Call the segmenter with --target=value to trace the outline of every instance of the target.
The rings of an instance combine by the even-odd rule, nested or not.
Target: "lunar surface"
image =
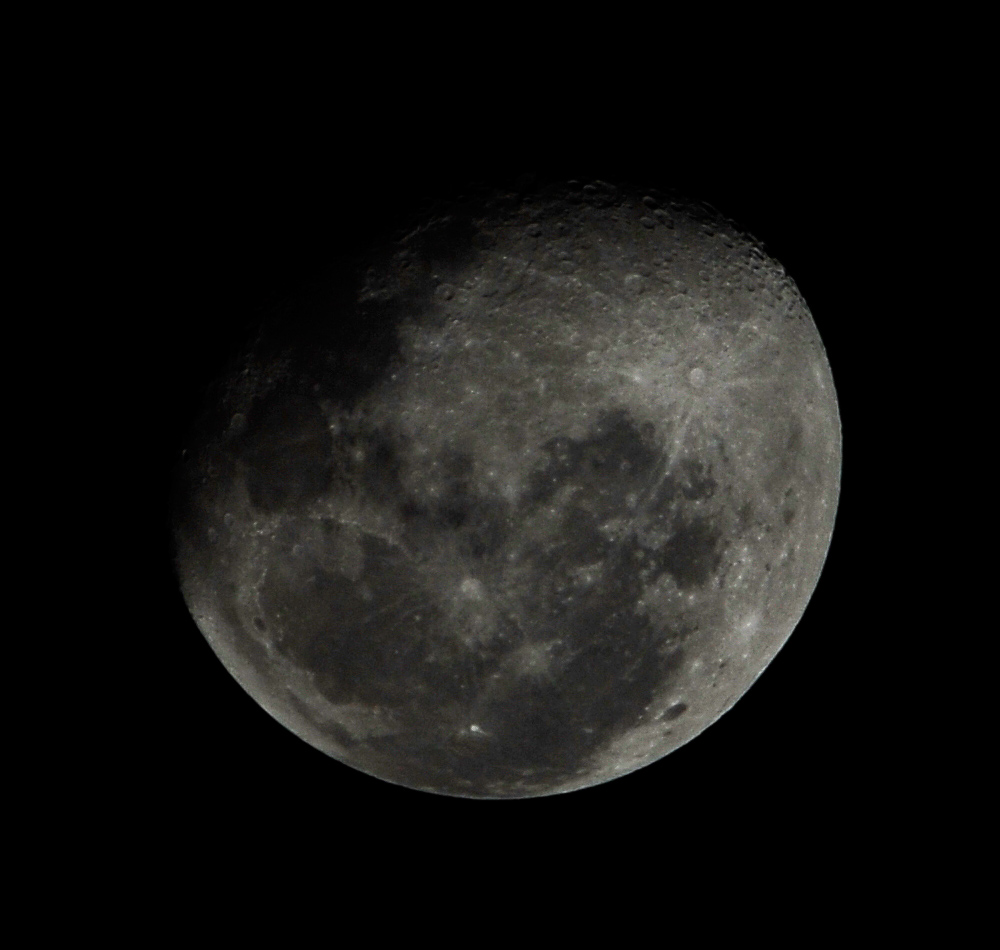
[[[469,798],[521,798],[566,792],[607,781],[660,759],[704,730],[745,692],[789,637],[816,585],[829,545],[840,488],[840,425],[832,376],[813,318],[791,279],[756,241],[713,209],[660,192],[596,182],[568,182],[524,192],[474,191],[439,208],[410,230],[363,249],[269,317],[214,386],[179,466],[173,503],[176,564],[182,592],[197,625],[230,672],[265,710],[306,742],[358,770],[413,789]]]

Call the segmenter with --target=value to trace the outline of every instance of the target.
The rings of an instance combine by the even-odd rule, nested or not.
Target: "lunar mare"
[[[366,251],[267,321],[210,398],[178,473],[174,507],[177,569],[183,595],[199,627],[232,674],[269,713],[308,743],[356,769],[411,788],[472,798],[528,797],[569,791],[606,781],[657,760],[701,732],[742,695],[792,633],[816,584],[829,544],[839,492],[840,427],[833,381],[814,321],[793,282],[759,244],[714,210],[664,194],[598,183],[544,186],[529,194],[488,193],[457,201],[409,232]]]

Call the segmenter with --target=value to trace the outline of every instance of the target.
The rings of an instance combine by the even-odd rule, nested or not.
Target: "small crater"
[[[624,281],[624,289],[626,293],[633,296],[642,293],[644,289],[644,282],[642,276],[637,273],[627,275]]]
[[[485,590],[482,582],[474,578],[466,578],[461,582],[460,589],[460,593],[467,598],[471,600],[482,600],[485,595]]]
[[[669,707],[664,715],[664,718],[669,721],[675,720],[685,713],[688,709],[688,705],[682,702],[678,702],[673,704]]]

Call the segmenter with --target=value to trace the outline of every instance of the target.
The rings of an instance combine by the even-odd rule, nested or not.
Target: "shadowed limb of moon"
[[[484,194],[459,202],[401,238],[368,250],[267,320],[210,399],[179,471],[174,506],[177,569],[184,597],[200,629],[232,674],[265,709],[304,740],[357,769],[414,788],[467,798],[543,796],[597,784],[653,762],[698,734],[741,696],[789,636],[814,589],[828,548],[839,491],[840,428],[833,382],[815,324],[791,280],[754,240],[713,210],[659,193],[595,183],[548,186],[526,195]]]

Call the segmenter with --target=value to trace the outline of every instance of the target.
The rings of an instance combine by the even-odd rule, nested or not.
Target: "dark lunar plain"
[[[653,148],[536,138],[530,147],[484,138],[467,140],[463,148],[403,149],[388,131],[356,136],[347,126],[298,151],[266,143],[246,153],[224,139],[181,163],[162,203],[167,258],[160,262],[165,333],[148,355],[156,388],[155,410],[163,442],[145,515],[163,529],[152,553],[157,581],[149,635],[155,643],[148,691],[161,796],[168,813],[235,835],[241,825],[275,818],[282,834],[337,837],[341,822],[382,815],[381,834],[394,835],[413,823],[438,822],[452,840],[466,823],[492,822],[530,834],[569,834],[577,821],[639,826],[628,835],[686,836],[728,825],[791,825],[803,816],[844,814],[863,792],[864,775],[880,752],[879,707],[865,663],[866,639],[878,633],[866,625],[862,609],[872,577],[859,577],[855,552],[870,543],[869,518],[859,488],[870,429],[854,382],[867,371],[864,341],[879,317],[871,303],[882,299],[879,242],[870,229],[871,182],[867,171],[829,150],[742,149],[738,142],[685,154],[664,144],[660,158]],[[464,180],[515,188],[525,178],[629,181],[682,190],[716,207],[761,241],[797,284],[813,316],[833,371],[843,432],[843,465],[837,522],[822,575],[801,621],[778,655],[735,706],[695,739],[658,762],[616,780],[564,795],[512,801],[472,801],[417,792],[356,771],[309,746],[265,713],[223,667],[192,620],[179,592],[171,561],[168,500],[171,472],[208,385],[256,318],[355,245],[419,219],[429,200],[461,190]]]

